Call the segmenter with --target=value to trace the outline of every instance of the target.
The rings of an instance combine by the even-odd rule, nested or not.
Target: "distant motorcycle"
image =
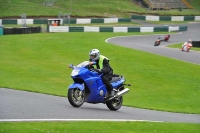
[[[68,88],[68,100],[71,105],[75,107],[80,107],[84,102],[93,103],[105,103],[110,110],[114,110],[115,111],[119,109],[122,105],[123,99],[123,95],[130,91],[127,87],[126,89],[125,86],[130,86],[130,84],[125,84],[125,79],[123,76],[114,74],[111,81],[110,82],[112,85],[114,89],[115,94],[113,97],[109,97],[107,91],[106,87],[102,81],[102,78],[103,74],[101,73],[96,72],[94,68],[91,67],[91,65],[95,65],[96,63],[97,62],[93,62],[85,61],[74,67],[71,63],[68,68],[72,68],[71,78],[73,79],[74,83],[71,84]]]
[[[154,46],[159,46],[162,41],[160,38],[156,40],[154,44]]]
[[[189,43],[187,44],[182,47],[182,51],[190,52],[188,51],[191,49],[192,45]]]

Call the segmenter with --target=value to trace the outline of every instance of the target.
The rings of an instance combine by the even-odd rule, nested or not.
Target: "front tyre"
[[[121,97],[113,99],[113,100],[107,102],[106,104],[109,109],[115,111],[121,108],[123,102],[123,98],[121,95]]]
[[[84,102],[84,98],[85,100],[84,96],[84,92],[77,88],[73,89],[69,89],[68,92],[68,100],[71,105],[75,107],[80,107]]]

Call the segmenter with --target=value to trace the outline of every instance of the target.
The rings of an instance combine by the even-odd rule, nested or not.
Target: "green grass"
[[[199,11],[200,7],[200,1],[198,0],[190,0],[192,1],[191,5],[192,5],[194,9],[198,9]]]
[[[199,84],[200,78],[199,74],[200,65],[192,64],[177,60],[132,49],[105,43],[105,40],[110,37],[123,35],[132,35],[136,33],[43,33],[41,34],[17,35],[1,36],[0,43],[0,87],[17,89],[49,94],[63,96],[67,96],[67,88],[72,82],[70,75],[71,69],[67,68],[68,64],[72,63],[76,65],[81,62],[88,59],[88,52],[93,48],[98,48],[102,54],[108,57],[115,73],[124,75],[128,83],[133,84],[130,88],[130,92],[124,96],[124,101],[123,105],[134,107],[144,108],[168,111],[190,113],[200,114],[200,82]]]
[[[155,132],[162,133],[200,133],[200,124],[177,123],[162,123],[142,122],[26,122],[28,123],[22,122],[7,122],[3,123],[0,123],[0,130],[1,132],[10,133],[14,133],[18,132],[23,133],[53,133],[86,133],[90,132],[99,133],[151,133],[157,133]]]
[[[200,15],[200,5],[198,0],[192,0],[195,1],[191,4],[194,6],[194,9],[184,9],[180,12],[178,9],[168,10],[167,11],[157,10],[150,11],[144,8],[142,8],[137,5],[129,0],[89,0],[75,0],[77,1],[73,0],[72,1],[70,5],[70,0],[56,0],[55,5],[50,7],[45,7],[43,3],[45,1],[43,0],[12,0],[6,1],[0,0],[0,10],[1,12],[0,17],[15,17],[20,18],[20,14],[25,13],[26,13],[28,18],[35,17],[57,17],[59,12],[67,14],[71,12],[71,16],[74,17],[114,17],[129,18],[133,14],[140,14],[147,15],[147,14],[158,15]]]
[[[131,14],[127,12],[131,12],[134,8],[134,10],[146,11],[142,8],[127,0],[117,0],[113,1],[101,0],[102,1],[96,0],[90,1],[86,0],[78,1],[72,1],[71,5],[69,0],[56,0],[55,6],[51,7],[46,7],[42,5],[42,4],[44,0],[37,1],[31,0],[20,0],[12,0],[11,3],[5,2],[4,2],[0,0],[1,3],[4,3],[0,5],[1,11],[0,17],[15,16],[19,16],[20,18],[19,14],[25,13],[29,16],[57,16],[59,12],[66,13],[72,13],[72,16],[87,17],[87,16],[100,17],[119,17],[121,16],[126,17],[130,17]]]
[[[182,45],[184,42],[180,43],[167,46],[168,47],[173,48],[177,48],[181,49]],[[196,47],[192,47],[191,50],[200,51],[200,48]]]

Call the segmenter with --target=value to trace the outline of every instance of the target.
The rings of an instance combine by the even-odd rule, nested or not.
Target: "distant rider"
[[[164,37],[162,36],[161,36],[158,38],[162,41],[164,41]]]
[[[159,36],[157,40],[161,42],[163,41],[163,36],[160,37]]]
[[[182,51],[184,51],[184,47],[187,46],[192,47],[192,40],[190,38],[189,40],[185,42],[182,46]]]
[[[110,65],[109,63],[109,59],[106,57],[102,55],[100,55],[100,51],[97,49],[92,49],[89,53],[90,59],[88,60],[96,62],[96,65],[94,65],[95,71],[97,71],[99,73],[103,73],[102,80],[105,85],[108,92],[109,97],[115,96],[114,95],[114,93],[113,88],[110,82],[110,81],[112,78],[113,74],[113,70]]]
[[[164,40],[166,40],[166,41],[170,38],[170,34],[169,34],[165,36]]]

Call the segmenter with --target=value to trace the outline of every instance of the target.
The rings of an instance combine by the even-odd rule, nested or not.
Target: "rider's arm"
[[[101,70],[102,73],[108,74],[112,71],[114,70],[110,67],[109,62],[107,59],[104,59],[103,62],[103,68]]]
[[[187,43],[186,41],[182,46],[182,47],[186,45]]]

